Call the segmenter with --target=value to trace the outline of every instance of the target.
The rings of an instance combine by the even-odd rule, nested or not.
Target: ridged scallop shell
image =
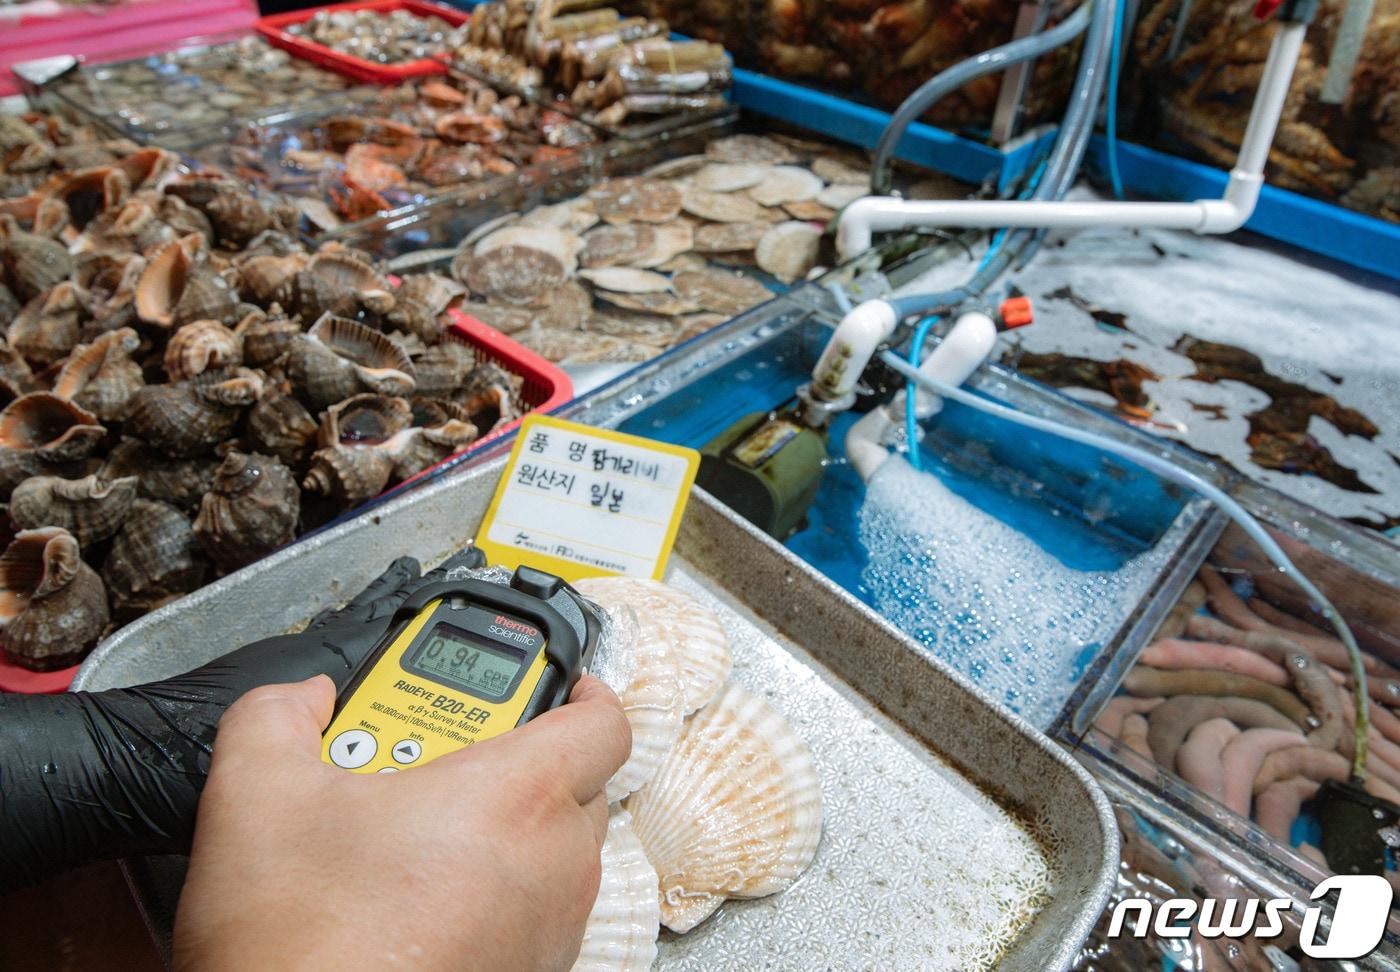
[[[34,392],[22,396],[9,404],[0,414],[0,447],[29,452],[42,461],[53,462],[70,462],[88,458],[106,433],[93,414],[70,402],[46,392]]]
[[[394,469],[395,459],[389,450],[372,447],[333,446],[320,448],[312,455],[309,470],[301,486],[309,493],[328,497],[336,501],[342,509],[348,509],[372,498],[384,490]]]
[[[114,607],[119,611],[142,613],[155,609],[173,597],[192,591],[202,585],[208,570],[190,521],[181,511],[166,503],[136,499],[125,523],[114,539],[101,571]]]
[[[634,830],[630,814],[618,808],[609,817],[607,833],[601,851],[601,880],[598,894],[585,926],[582,946],[572,972],[648,972],[656,958],[660,916],[658,904],[659,880]]]
[[[787,889],[813,861],[822,832],[821,785],[808,747],[776,710],[738,686],[733,684],[688,722],[656,777],[623,804],[634,817],[634,828],[659,876],[662,924],[682,934],[710,916],[726,899],[762,897]]]
[[[0,218],[0,255],[10,287],[21,301],[31,300],[69,277],[72,271],[72,260],[65,246],[55,240],[23,231],[13,216],[4,213]]]
[[[201,546],[216,563],[229,570],[247,565],[293,540],[300,507],[300,494],[291,472],[275,458],[255,453],[247,454],[235,450],[229,452],[215,474],[212,488],[205,496],[193,527]]]
[[[192,260],[182,239],[167,244],[149,261],[136,286],[135,303],[137,314],[145,322],[166,328],[205,319],[224,321],[234,313],[236,306],[235,295],[223,278]]]
[[[684,714],[688,715],[718,696],[732,668],[731,641],[722,624],[714,612],[686,593],[672,586],[648,578],[606,577],[579,581],[578,589],[607,608],[627,606],[640,618],[654,619],[654,623],[662,625],[675,648],[684,699]]]
[[[74,284],[69,281],[63,281],[28,302],[10,325],[7,334],[10,345],[36,366],[46,366],[64,359],[79,342],[85,312]]]
[[[166,348],[163,360],[165,371],[171,381],[181,381],[195,377],[213,369],[238,366],[242,360],[242,340],[231,330],[216,320],[200,320],[181,326],[171,337]]]
[[[90,411],[104,422],[122,421],[128,411],[131,398],[145,383],[140,366],[131,357],[140,346],[139,337],[133,329],[124,327],[101,335],[90,344],[77,346],[55,379],[53,392],[56,396],[67,399]]]
[[[318,427],[316,422],[304,406],[293,397],[278,391],[273,391],[262,398],[248,413],[246,425],[246,436],[248,443],[254,451],[274,456],[292,469],[302,468],[314,445]]]
[[[19,532],[0,558],[0,638],[6,656],[23,667],[41,671],[66,667],[80,660],[106,628],[110,618],[106,593],[100,577],[81,560],[81,551],[75,538],[62,528],[53,527]]]
[[[86,549],[115,535],[127,518],[137,494],[138,480],[134,476],[105,483],[95,474],[73,480],[50,476],[34,476],[15,487],[10,500],[10,517],[20,529],[34,529],[51,526],[65,528]]]

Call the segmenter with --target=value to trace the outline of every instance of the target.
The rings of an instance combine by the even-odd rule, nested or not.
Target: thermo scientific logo
[[[1107,934],[1110,939],[1122,936],[1129,914],[1135,915],[1130,935],[1142,939],[1150,931],[1162,938],[1186,938],[1194,931],[1206,939],[1253,937],[1266,940],[1279,937],[1285,931],[1283,917],[1294,904],[1290,898],[1259,899],[1168,899],[1159,906],[1144,898],[1128,898],[1115,905]],[[1335,890],[1338,894],[1329,932],[1319,941],[1319,925],[1322,914],[1321,906],[1305,906],[1298,947],[1309,957],[1323,959],[1359,959],[1369,954],[1379,945],[1389,916],[1393,890],[1386,878],[1375,875],[1338,875],[1327,878],[1315,888],[1309,899],[1316,901]]]

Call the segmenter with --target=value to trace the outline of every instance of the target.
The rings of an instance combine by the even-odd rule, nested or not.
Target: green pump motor
[[[825,429],[818,430],[805,423],[792,408],[766,413],[752,413],[741,418],[703,448],[697,484],[776,539],[784,540],[799,528],[816,496],[828,457]]]

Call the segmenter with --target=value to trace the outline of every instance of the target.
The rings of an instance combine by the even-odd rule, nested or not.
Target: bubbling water
[[[995,699],[1045,729],[1063,707],[1088,662],[1147,591],[1158,561],[1151,551],[1112,571],[1082,571],[1069,568],[1025,536],[952,492],[935,476],[913,469],[903,457],[894,456],[873,477],[859,515],[859,534],[869,558],[861,580],[875,609]]]

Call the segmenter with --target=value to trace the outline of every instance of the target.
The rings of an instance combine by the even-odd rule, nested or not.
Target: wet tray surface
[[[735,680],[767,698],[811,745],[822,782],[826,823],[816,862],[791,890],[771,898],[727,903],[716,917],[686,936],[662,935],[660,965],[665,968],[746,968],[757,962],[770,966],[849,965],[852,955],[867,955],[875,967],[1048,969],[1065,967],[1102,907],[1117,859],[1117,841],[1103,796],[1068,757],[1025,724],[992,708],[960,679],[921,655],[914,644],[697,490],[685,518],[670,579],[719,611],[734,641]],[[76,682],[86,689],[142,682],[188,668],[251,639],[281,631],[355,591],[394,556],[409,552],[430,563],[467,543],[493,491],[501,465],[493,463],[432,484],[226,579],[133,625],[98,648]],[[183,866],[165,861],[133,863],[136,883],[158,933],[167,933]],[[294,604],[282,595],[295,576],[301,595]],[[737,590],[762,616],[735,600]]]

